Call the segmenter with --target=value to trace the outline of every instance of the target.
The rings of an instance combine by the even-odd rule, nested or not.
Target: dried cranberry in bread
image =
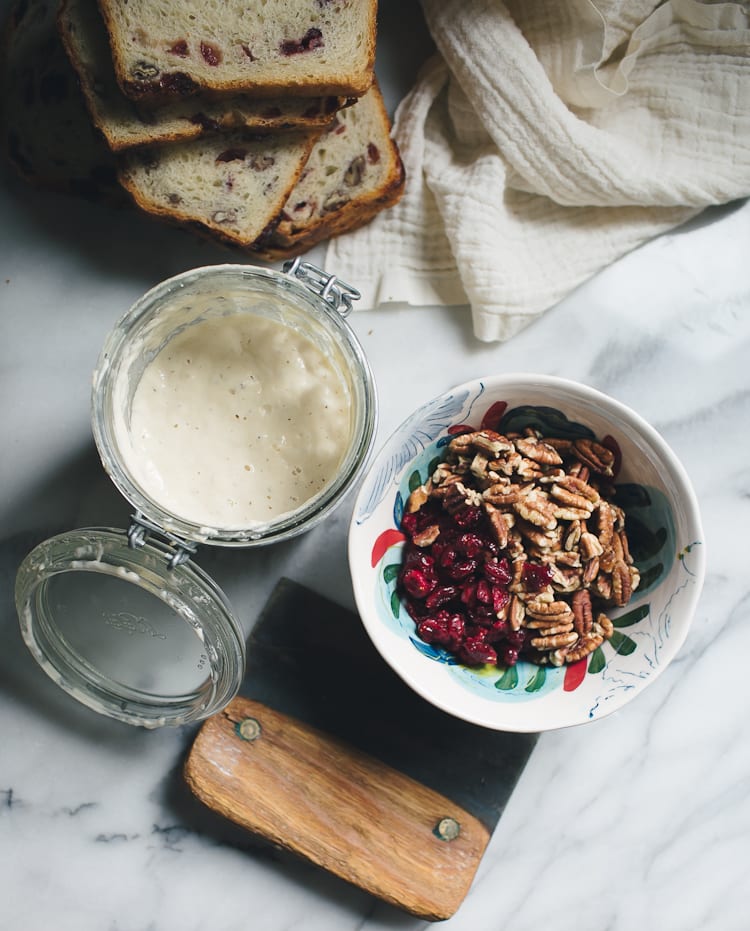
[[[41,0],[22,0],[14,8],[5,24],[2,43],[0,73],[0,135],[9,160],[24,178],[39,187],[123,203],[125,199],[117,182],[113,158],[104,142],[91,125],[77,81],[57,35],[55,20],[55,4]]]
[[[164,99],[191,95],[199,91],[245,93],[266,97],[281,95],[314,96],[360,96],[371,84],[375,45],[377,0],[265,0],[251,3],[244,0],[98,0],[109,35],[117,80],[128,97]]]
[[[332,126],[317,142],[301,176],[283,209],[279,223],[269,237],[263,251],[268,259],[289,257],[306,251],[318,242],[362,226],[382,210],[396,203],[402,195],[405,181],[404,171],[397,147],[390,134],[391,126],[378,85],[374,83],[370,90],[351,107],[338,113]]]
[[[234,133],[162,146],[132,149],[121,155],[119,179],[139,207],[157,217],[191,227],[235,245],[252,248],[281,209],[303,168],[316,138],[315,134],[299,132],[252,138],[240,133]]]
[[[325,127],[343,102],[339,97],[312,98],[286,97],[257,100],[244,95],[232,95],[218,101],[200,96],[168,103],[156,109],[142,106],[123,95],[116,81],[106,31],[95,0],[62,0],[58,20],[61,36],[71,62],[78,75],[91,117],[112,150],[117,151],[133,146],[187,140],[208,133],[244,128],[257,132],[281,131],[298,127],[306,128]]]

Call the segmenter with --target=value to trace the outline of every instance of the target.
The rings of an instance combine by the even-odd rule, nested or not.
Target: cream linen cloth
[[[329,243],[326,266],[363,291],[362,309],[394,302],[418,305],[471,304],[475,336],[487,342],[511,337],[601,268],[641,243],[693,216],[704,207],[750,195],[750,8],[745,4],[669,0],[660,5],[642,0],[423,0],[423,9],[438,50],[396,112],[394,130],[408,174],[404,199],[364,228]]]

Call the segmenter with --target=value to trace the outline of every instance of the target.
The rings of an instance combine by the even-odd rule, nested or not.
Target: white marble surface
[[[550,927],[564,931],[729,930],[750,928],[750,792],[750,723],[746,669],[750,648],[750,600],[744,527],[750,520],[750,204],[714,209],[687,227],[652,242],[603,272],[507,345],[479,344],[472,336],[467,309],[397,309],[356,313],[351,319],[373,365],[381,400],[381,440],[419,403],[463,380],[493,372],[530,369],[575,378],[601,389],[635,408],[660,430],[683,460],[701,501],[708,552],[707,582],[689,637],[677,660],[634,703],[598,723],[542,736],[490,844],[467,900],[445,927],[452,930]],[[142,731],[96,716],[61,693],[34,664],[20,639],[12,598],[14,571],[28,548],[54,531],[96,524],[124,524],[129,510],[101,471],[91,439],[88,403],[89,375],[106,332],[131,302],[156,281],[189,267],[226,260],[227,252],[140,217],[28,190],[3,169],[0,179],[0,571],[2,575],[0,684],[0,928],[15,931],[192,931],[418,929],[424,924],[305,864],[269,855],[187,807],[178,767],[195,730]],[[353,605],[344,549],[351,498],[323,525],[294,542],[255,552],[201,551],[199,562],[218,579],[250,626],[279,576],[285,574],[341,602]],[[402,79],[414,62],[402,59]]]

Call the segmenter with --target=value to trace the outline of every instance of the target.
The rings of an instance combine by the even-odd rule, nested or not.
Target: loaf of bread
[[[201,90],[222,93],[249,93],[255,96],[359,96],[367,90],[372,80],[375,47],[377,0],[266,0],[250,3],[239,0],[98,0],[109,36],[117,80],[127,97],[163,99],[193,95]]]
[[[78,75],[91,117],[112,150],[117,151],[133,146],[186,140],[210,133],[242,128],[257,132],[283,131],[294,128],[322,128],[331,122],[334,113],[346,101],[337,97],[282,97],[258,100],[245,95],[233,95],[217,100],[200,96],[168,103],[158,108],[146,107],[124,96],[116,81],[107,34],[95,0],[62,0],[58,20],[61,36],[71,62]]]
[[[4,25],[0,66],[0,120],[2,143],[10,162],[25,179],[39,187],[118,202],[124,201],[124,194],[117,183],[114,161],[106,145],[91,125],[77,81],[57,34],[55,4],[41,0],[21,0],[13,9]]]
[[[379,88],[375,82],[369,91],[351,107],[338,113],[333,124],[316,143],[305,167],[263,249],[264,256],[269,259],[285,258],[305,252],[318,242],[362,226],[380,211],[396,203],[403,194],[405,175],[398,149],[390,134],[391,126]]]
[[[246,248],[253,248],[279,213],[304,167],[316,137],[314,133],[287,133],[264,137],[250,137],[238,132],[186,142],[129,150],[120,157],[119,181],[140,208],[153,215]]]

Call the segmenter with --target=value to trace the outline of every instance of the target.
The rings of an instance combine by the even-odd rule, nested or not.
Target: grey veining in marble
[[[707,583],[687,641],[675,662],[634,703],[593,725],[543,735],[493,837],[466,903],[444,926],[451,931],[553,928],[559,931],[743,931],[750,926],[750,725],[747,666],[750,655],[750,590],[745,529],[750,523],[750,203],[712,209],[687,226],[648,244],[607,269],[506,345],[477,343],[465,308],[399,309],[355,313],[350,319],[372,363],[381,398],[381,441],[419,403],[466,379],[493,372],[531,370],[581,379],[635,408],[664,435],[684,464],[700,498],[708,553]],[[105,334],[131,303],[156,281],[196,265],[228,260],[228,252],[139,216],[29,190],[4,169],[0,175],[0,578],[0,928],[10,931],[352,931],[415,930],[425,925],[308,866],[257,848],[240,832],[201,809],[183,787],[179,767],[195,730],[143,731],[103,719],[67,698],[38,669],[21,641],[11,594],[16,567],[30,546],[57,530],[95,524],[123,525],[129,511],[101,470],[91,439],[88,402],[89,376]],[[224,588],[249,626],[282,573],[348,606],[353,605],[345,549],[351,498],[324,524],[295,541],[253,553],[203,550],[198,561]]]

